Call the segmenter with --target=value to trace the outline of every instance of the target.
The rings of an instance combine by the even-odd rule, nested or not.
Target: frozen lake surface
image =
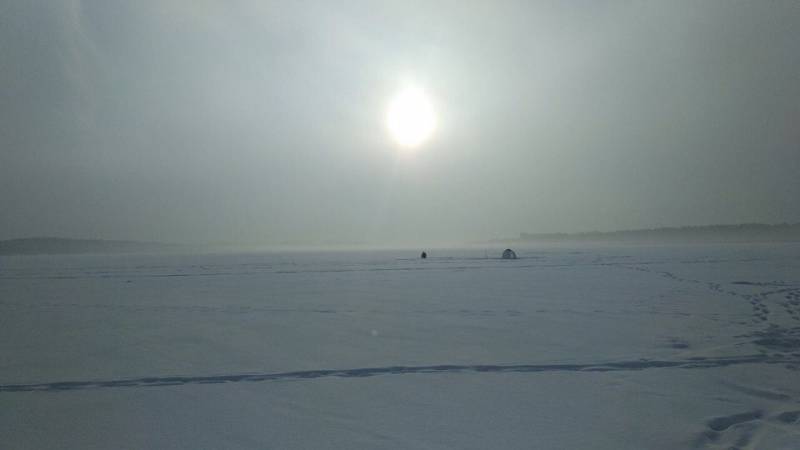
[[[517,250],[520,260],[485,259],[483,250],[431,250],[427,260],[417,259],[418,251],[209,255],[0,257],[0,447],[17,449],[268,448],[636,449],[719,448],[800,449],[800,244],[674,246],[549,246]]]

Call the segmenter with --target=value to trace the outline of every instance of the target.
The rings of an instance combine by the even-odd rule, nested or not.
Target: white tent
[[[505,259],[517,259],[517,255],[516,254],[513,250],[509,249],[505,249],[502,254],[502,258]]]

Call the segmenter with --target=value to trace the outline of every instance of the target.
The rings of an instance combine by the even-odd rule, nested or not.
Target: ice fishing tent
[[[509,249],[505,249],[502,254],[502,258],[505,259],[517,259],[517,255],[516,254],[513,250]]]

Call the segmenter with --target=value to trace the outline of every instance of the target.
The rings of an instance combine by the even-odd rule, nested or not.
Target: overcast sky
[[[396,243],[477,240],[536,232],[602,230],[723,223],[800,221],[800,1],[503,2],[421,1],[372,2],[156,1],[91,1],[7,0],[0,3],[0,239],[40,235],[181,242],[381,242]],[[435,134],[415,152],[401,151],[385,130],[386,107],[395,93],[409,81],[429,93],[439,119]]]

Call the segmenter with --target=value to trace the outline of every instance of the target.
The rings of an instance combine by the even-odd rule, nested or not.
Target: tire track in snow
[[[51,392],[84,390],[110,388],[157,387],[183,385],[218,384],[246,382],[293,381],[329,378],[363,378],[388,375],[485,373],[534,373],[557,372],[598,372],[639,371],[651,369],[704,369],[746,364],[777,364],[800,363],[800,357],[776,357],[759,354],[730,357],[706,358],[700,357],[681,360],[650,360],[646,359],[599,363],[569,364],[466,365],[393,366],[343,369],[327,369],[270,373],[252,373],[206,376],[177,376],[149,377],[109,380],[70,381],[24,384],[0,384],[0,393],[25,392]]]
[[[719,283],[680,277],[669,271],[658,271],[642,265],[620,264],[607,264],[613,266],[657,275],[678,282],[701,285],[705,286],[710,290],[722,294],[728,295],[748,301],[752,308],[753,319],[752,324],[770,324],[769,316],[771,312],[766,302],[770,296],[783,294],[785,301],[779,301],[778,303],[792,320],[800,321],[800,288],[796,287],[796,283],[792,283],[784,281],[764,282],[735,281],[730,284],[737,285],[768,287],[781,287],[781,289],[775,289],[754,293],[743,293],[736,290],[727,289]]]
[[[756,446],[759,435],[768,426],[774,428],[784,428],[790,433],[796,433],[788,429],[795,428],[800,420],[800,410],[785,410],[767,416],[766,412],[760,409],[755,409],[725,416],[720,416],[712,418],[706,422],[706,430],[700,433],[695,440],[693,448],[700,449],[719,449],[723,448],[740,449],[761,448]]]

